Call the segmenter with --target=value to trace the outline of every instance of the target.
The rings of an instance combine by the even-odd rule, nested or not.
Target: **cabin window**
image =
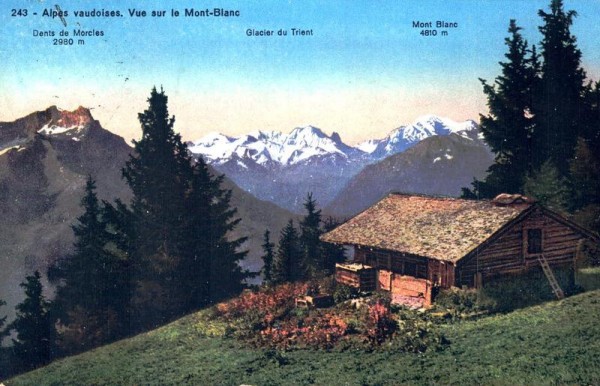
[[[530,254],[535,254],[542,253],[542,229],[527,229],[527,252]]]
[[[404,267],[404,275],[406,275],[416,277],[417,270],[417,266],[415,263],[405,262]]]

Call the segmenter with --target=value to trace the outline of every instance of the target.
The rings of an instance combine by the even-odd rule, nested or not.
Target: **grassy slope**
[[[36,384],[230,384],[367,384],[551,384],[600,384],[600,291],[592,291],[560,301],[552,302],[503,315],[446,326],[447,334],[452,343],[445,351],[420,355],[384,352],[367,353],[354,351],[332,352],[302,350],[284,353],[274,358],[262,351],[244,347],[235,341],[227,339],[199,337],[194,326],[200,319],[199,315],[191,315],[154,331],[77,356],[58,361],[46,367],[8,381],[7,385]]]

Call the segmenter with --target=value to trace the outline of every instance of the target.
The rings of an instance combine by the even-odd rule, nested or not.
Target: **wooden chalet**
[[[587,239],[599,244],[598,236],[524,196],[503,194],[490,201],[480,201],[401,194],[389,195],[373,206],[321,237],[324,242],[354,246],[354,261],[349,264],[337,264],[336,279],[340,282],[366,290],[382,289],[390,291],[399,302],[418,300],[425,307],[432,303],[432,288],[467,287],[479,287],[490,278],[507,274],[522,273],[530,269],[542,267],[556,295],[561,298],[562,292],[552,274],[552,267],[572,266],[581,241]]]

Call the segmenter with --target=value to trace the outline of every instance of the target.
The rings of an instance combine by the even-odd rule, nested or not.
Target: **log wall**
[[[349,270],[338,264],[336,267],[336,275],[335,277],[337,282],[346,285],[359,289],[361,291],[371,291],[376,289],[376,271],[371,268],[367,268],[356,271]]]
[[[538,254],[528,254],[527,241],[527,229],[542,229],[542,252],[549,264],[555,266],[573,264],[576,250],[579,241],[586,237],[575,229],[546,215],[542,210],[536,209],[524,219],[512,225],[503,235],[493,242],[460,262],[457,271],[457,285],[475,286],[475,274],[480,273],[484,284],[486,277],[515,273],[521,273],[533,267],[538,267],[539,263],[537,259]]]

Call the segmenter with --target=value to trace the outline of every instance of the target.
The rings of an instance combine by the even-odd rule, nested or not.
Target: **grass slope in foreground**
[[[551,302],[506,314],[443,326],[452,344],[442,352],[427,352],[421,355],[380,351],[368,353],[360,351],[330,352],[314,350],[299,350],[287,352],[277,352],[249,348],[232,339],[200,337],[195,326],[202,319],[201,313],[190,315],[156,330],[73,357],[58,361],[48,366],[7,381],[6,385],[91,384],[228,384],[232,385],[249,384],[261,385],[278,384],[443,384],[511,384],[600,384],[600,289],[557,301]]]

